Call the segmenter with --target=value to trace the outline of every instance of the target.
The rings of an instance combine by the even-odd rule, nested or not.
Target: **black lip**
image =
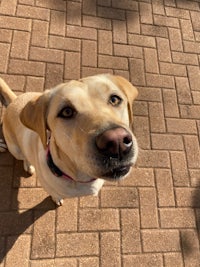
[[[126,165],[128,166],[123,166],[116,168],[115,168],[108,172],[103,175],[103,178],[106,179],[119,179],[126,175],[129,171],[131,167],[131,165]]]

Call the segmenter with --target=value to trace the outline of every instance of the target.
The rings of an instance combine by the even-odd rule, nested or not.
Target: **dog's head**
[[[132,132],[133,118],[132,104],[138,93],[136,88],[131,85],[127,80],[119,76],[115,76],[109,74],[88,77],[77,81],[71,81],[68,83],[59,85],[53,89],[45,92],[38,97],[27,104],[22,111],[20,117],[23,124],[38,133],[45,148],[47,141],[47,128],[51,133],[51,141],[54,146],[54,156],[63,171],[71,169],[76,177],[89,177],[109,179],[116,179],[124,177],[128,172],[137,159],[138,149],[137,142]]]

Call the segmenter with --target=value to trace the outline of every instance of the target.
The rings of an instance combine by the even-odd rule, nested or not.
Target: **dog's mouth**
[[[112,179],[116,180],[121,179],[126,175],[128,174],[131,168],[131,167],[130,163],[129,165],[117,167],[118,168],[114,168],[108,172],[104,173],[102,176],[103,179],[108,180],[114,180]]]

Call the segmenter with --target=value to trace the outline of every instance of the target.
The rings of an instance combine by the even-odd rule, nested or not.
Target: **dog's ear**
[[[20,114],[20,119],[21,121],[25,126],[38,133],[42,142],[42,143],[45,148],[47,145],[47,112],[49,101],[50,98],[48,93],[44,93],[28,102],[22,110]]]
[[[129,114],[130,126],[132,126],[133,122],[133,102],[137,96],[138,94],[138,90],[127,80],[121,76],[112,76],[112,78],[117,86],[121,89],[122,92],[126,95],[128,102],[128,110]]]

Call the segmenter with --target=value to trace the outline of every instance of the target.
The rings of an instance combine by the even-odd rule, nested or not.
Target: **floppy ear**
[[[133,102],[137,96],[138,94],[138,90],[127,80],[121,76],[113,76],[114,81],[121,90],[126,96],[128,101],[128,110],[129,114],[130,126],[132,125],[133,121]]]
[[[21,121],[25,126],[38,133],[42,142],[43,146],[46,147],[47,143],[47,110],[49,102],[49,94],[45,93],[40,96],[35,98],[27,103],[20,113],[20,119]]]

